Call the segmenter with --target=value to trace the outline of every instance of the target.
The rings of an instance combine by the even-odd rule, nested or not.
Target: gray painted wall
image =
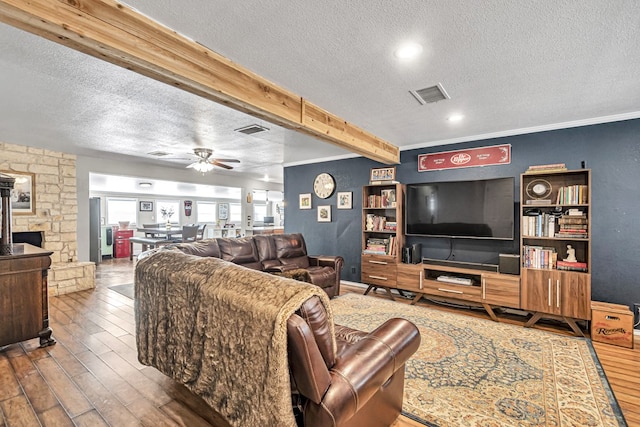
[[[406,151],[401,153],[401,164],[397,166],[397,180],[404,183],[481,179],[510,176],[516,178],[516,204],[513,209],[519,209],[519,177],[529,165],[565,162],[569,169],[579,169],[583,160],[592,172],[592,299],[629,305],[640,302],[640,287],[637,282],[640,248],[640,223],[638,214],[640,210],[640,119],[595,125]],[[363,157],[330,162],[288,167],[284,170],[286,215],[285,232],[303,232],[310,254],[342,255],[345,259],[344,280],[359,281],[360,273],[362,186],[368,184],[369,168],[382,166]],[[515,228],[515,241],[493,241],[458,239],[409,237],[407,243],[422,242],[424,257],[446,259],[452,249],[455,260],[475,262],[497,263],[498,253],[519,253],[519,229]],[[419,154],[493,145],[512,144],[512,163],[508,165],[425,172],[417,172],[417,158]],[[353,210],[336,210],[336,193],[328,199],[322,200],[312,194],[312,210],[298,210],[299,193],[312,193],[313,180],[319,172],[328,172],[336,178],[337,191],[353,191]],[[332,205],[332,223],[318,223],[316,217],[317,205]]]

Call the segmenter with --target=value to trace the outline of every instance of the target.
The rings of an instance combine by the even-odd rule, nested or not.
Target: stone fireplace
[[[14,244],[19,243],[26,243],[43,248],[42,244],[44,239],[43,232],[39,231],[31,231],[27,232],[12,232],[12,241]]]
[[[0,142],[0,171],[11,172],[27,172],[35,174],[35,214],[13,214],[12,220],[13,243],[20,243],[20,239],[40,237],[42,248],[53,252],[51,256],[52,263],[48,277],[50,295],[59,295],[95,287],[95,264],[91,262],[77,262],[77,197],[76,174],[76,155]]]

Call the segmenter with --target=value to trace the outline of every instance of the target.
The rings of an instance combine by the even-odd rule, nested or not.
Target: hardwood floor
[[[97,268],[97,289],[51,298],[50,303],[51,324],[57,344],[43,349],[38,348],[38,340],[30,340],[0,349],[0,427],[27,426],[135,426],[226,426],[205,404],[186,389],[153,369],[139,364],[136,355],[134,331],[133,301],[109,289],[111,285],[133,282],[133,263],[127,259],[106,260]],[[640,425],[640,351],[594,343],[595,348],[630,427]],[[540,323],[539,327],[562,333],[569,333],[568,329],[561,325]],[[402,416],[393,426],[398,427],[416,427],[421,425]],[[487,319],[486,312],[437,307]],[[524,325],[525,318],[502,316],[501,321]],[[343,286],[343,292],[364,292],[360,287]],[[382,291],[373,294],[385,298]],[[421,301],[420,305],[435,306]]]

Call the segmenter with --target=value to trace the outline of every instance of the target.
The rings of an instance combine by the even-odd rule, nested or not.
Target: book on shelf
[[[522,235],[526,237],[554,237],[556,232],[556,218],[554,215],[547,213],[539,213],[541,214],[523,216],[522,225]]]
[[[588,224],[588,218],[585,216],[580,216],[562,215],[564,216],[560,217],[558,223],[562,225],[575,225]]]
[[[397,231],[397,222],[393,221],[386,221],[385,223],[384,230],[387,231]]]
[[[529,200],[526,200],[525,204],[528,205],[550,205],[552,204],[552,200],[550,199],[533,199]]]
[[[559,270],[573,271],[588,272],[588,268],[587,263],[583,262],[575,262],[560,260],[558,259],[556,268]]]
[[[558,188],[558,194],[557,192],[556,204],[584,204],[588,203],[588,185],[571,185]]]
[[[371,181],[370,180],[369,185],[387,185],[396,184],[399,182],[395,180],[381,180],[379,181]]]
[[[557,260],[557,253],[555,248],[551,247],[524,245],[522,252],[522,266],[526,268],[530,268],[551,269],[555,268]]]
[[[382,255],[395,255],[397,250],[397,238],[394,236],[387,238],[371,238],[367,239],[365,248],[363,251],[364,254]]]
[[[366,216],[365,231],[385,231],[386,223],[387,221],[386,217],[373,214],[367,214]]]
[[[554,163],[556,164],[535,165],[529,166],[525,173],[528,174],[545,173],[554,172],[567,171],[566,163]]]

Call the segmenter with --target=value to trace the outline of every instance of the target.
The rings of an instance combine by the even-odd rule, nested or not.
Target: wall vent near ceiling
[[[234,130],[237,132],[244,133],[242,134],[250,135],[255,134],[261,132],[267,131],[270,129],[263,126],[257,124],[253,124],[248,126],[236,129]]]
[[[429,103],[433,103],[450,98],[446,91],[440,83],[434,86],[416,90],[409,91],[416,99],[420,104],[424,105]]]
[[[168,156],[170,153],[165,152],[161,151],[153,151],[148,153],[146,153],[150,155],[159,157]]]

